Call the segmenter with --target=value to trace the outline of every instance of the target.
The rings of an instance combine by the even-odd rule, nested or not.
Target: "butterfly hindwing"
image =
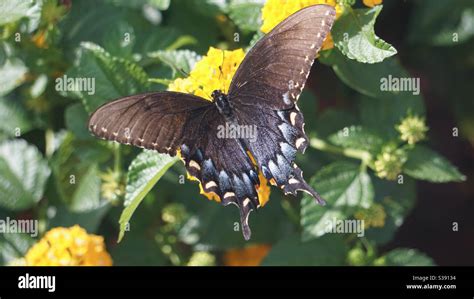
[[[251,234],[248,222],[248,218],[251,211],[257,208],[259,204],[256,186],[259,185],[258,171],[250,159],[240,139],[234,138],[226,138],[218,135],[219,131],[226,127],[227,120],[215,109],[208,112],[206,117],[209,121],[203,126],[198,134],[201,138],[193,145],[183,144],[181,148],[181,154],[188,172],[199,180],[203,189],[207,193],[212,192],[216,194],[223,205],[234,204],[239,208],[242,228],[245,239],[249,239]]]

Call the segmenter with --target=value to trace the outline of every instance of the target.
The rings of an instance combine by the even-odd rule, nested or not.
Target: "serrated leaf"
[[[385,261],[384,265],[389,266],[434,266],[435,264],[431,258],[425,254],[415,249],[397,248],[387,253],[384,257],[384,261]]]
[[[30,207],[40,200],[43,195],[46,181],[50,174],[50,170],[46,161],[45,161],[36,147],[30,145],[22,139],[10,140],[0,144],[0,192],[2,195],[0,198],[0,205],[11,210],[22,210]]]
[[[316,240],[305,242],[301,242],[301,237],[297,234],[293,234],[274,245],[271,250],[262,262],[262,265],[267,266],[334,266],[343,265],[347,251],[347,246],[340,236],[331,235],[325,236]]]
[[[301,225],[303,229],[302,239],[306,241],[325,235],[333,218],[340,220],[345,219],[352,214],[357,207],[361,207],[368,208],[373,202],[374,196],[374,192],[370,177],[367,173],[360,170],[360,166],[356,164],[347,162],[336,162],[326,166],[310,179],[310,185],[317,190],[326,201],[327,205],[323,206],[318,205],[313,198],[305,195],[301,204]]]
[[[465,180],[465,176],[459,172],[457,168],[441,155],[430,149],[421,145],[417,145],[412,150],[408,151],[408,159],[403,168],[403,172],[414,178],[438,183],[447,182],[459,182]]]
[[[232,20],[241,30],[256,31],[261,27],[261,10],[264,2],[257,0],[232,0],[230,3],[228,8],[229,12],[229,16]]]
[[[130,220],[134,212],[145,196],[172,165],[180,159],[177,157],[170,157],[169,155],[159,154],[157,152],[145,150],[132,161],[127,174],[127,184],[124,204],[125,208],[122,213],[119,221],[120,225],[119,241],[123,238],[127,224]]]
[[[188,50],[180,50],[164,51],[160,50],[154,52],[148,53],[149,57],[158,59],[168,66],[173,70],[173,77],[176,77],[184,72],[189,74],[193,67],[196,62],[202,58],[195,52]]]
[[[351,126],[341,130],[334,134],[328,137],[329,141],[336,145],[346,148],[352,148],[357,149],[366,150],[372,153],[378,152],[383,143],[383,139],[377,134],[372,132],[366,128],[359,126]]]
[[[142,68],[134,63],[125,59],[112,56],[98,45],[88,42],[82,42],[79,50],[75,65],[67,71],[66,77],[71,79],[78,78],[94,79],[94,89],[91,93],[89,90],[80,90],[68,91],[67,95],[81,99],[87,111],[91,112],[99,106],[109,100],[129,95],[147,91],[149,87],[146,74]]]
[[[21,233],[2,233],[0,236],[0,260],[3,266],[4,265],[12,261],[12,260],[24,257],[29,248],[33,245],[35,241],[30,235]]]
[[[13,101],[6,99],[0,99],[0,119],[2,120],[0,123],[0,131],[4,133],[8,136],[15,136],[18,129],[20,134],[23,134],[29,131],[33,127],[30,121],[27,117],[25,111],[18,105]]]
[[[364,63],[377,63],[397,53],[396,49],[391,45],[376,36],[374,28],[376,19],[382,8],[381,4],[370,9],[349,9],[348,13],[342,15],[334,25],[332,29],[332,34],[335,46],[346,56],[351,59]]]

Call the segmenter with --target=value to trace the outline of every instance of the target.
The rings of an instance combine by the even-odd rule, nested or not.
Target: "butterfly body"
[[[250,212],[260,206],[257,189],[260,184],[258,173],[263,175],[286,194],[296,195],[297,191],[307,192],[321,204],[325,202],[304,180],[302,170],[295,164],[296,152],[304,153],[308,143],[304,128],[304,118],[297,105],[297,100],[303,89],[314,59],[331,27],[335,17],[335,9],[327,5],[315,5],[300,10],[283,21],[253,46],[235,73],[227,94],[219,90],[212,92],[212,102],[194,95],[175,92],[160,92],[129,96],[103,105],[94,112],[89,121],[89,129],[95,135],[101,138],[173,155],[180,153],[188,173],[199,180],[205,192],[216,194],[223,205],[233,204],[238,206],[245,240],[250,238],[248,219]],[[220,134],[222,129],[231,127],[257,136]]]

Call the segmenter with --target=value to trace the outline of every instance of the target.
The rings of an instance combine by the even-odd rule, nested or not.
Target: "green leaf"
[[[128,170],[126,191],[124,204],[125,208],[122,213],[119,221],[120,225],[119,241],[123,238],[127,224],[131,218],[134,212],[145,196],[165,173],[179,158],[163,154],[159,154],[153,151],[147,151],[145,150],[133,160]]]
[[[99,176],[98,168],[96,164],[93,164],[83,175],[80,180],[76,180],[77,187],[73,195],[70,206],[71,211],[76,212],[84,212],[94,210],[99,208],[104,205],[100,202],[101,180]]]
[[[85,229],[88,233],[96,233],[98,230],[101,222],[104,218],[112,206],[108,203],[102,200],[101,206],[95,209],[85,211],[81,212],[76,212],[72,211],[67,207],[61,204],[57,206],[51,204],[47,207],[49,207],[50,211],[54,211],[51,216],[48,215],[49,219],[47,227],[48,230],[55,227],[69,227],[74,225],[78,225]]]
[[[2,233],[0,236],[0,258],[1,264],[5,265],[15,259],[22,258],[27,252],[29,248],[33,245],[35,241],[30,235],[21,233]]]
[[[2,120],[0,123],[0,131],[11,137],[15,136],[18,129],[20,134],[23,134],[29,131],[32,127],[31,121],[28,118],[25,112],[20,105],[19,105],[14,101],[0,98],[0,119]]]
[[[368,128],[387,139],[399,139],[399,133],[395,128],[397,124],[410,113],[416,115],[423,116],[425,113],[425,108],[420,96],[412,98],[408,97],[401,97],[387,100],[383,99],[378,101],[368,97],[360,96],[358,104],[358,108],[362,125]]]
[[[331,32],[334,40],[335,46],[346,56],[351,59],[364,63],[378,63],[391,56],[395,55],[397,52],[395,48],[375,35],[374,27],[376,19],[382,8],[381,4],[370,9],[349,9],[348,13],[342,15],[334,25]]]
[[[262,1],[254,0],[232,0],[230,3],[228,8],[229,12],[229,16],[232,20],[241,30],[256,31],[261,27],[261,10],[263,5]]]
[[[307,241],[324,235],[332,222],[333,218],[340,220],[347,218],[354,212],[355,208],[360,207],[368,208],[372,204],[374,197],[374,192],[370,177],[365,171],[361,171],[357,164],[346,162],[335,162],[324,167],[314,176],[310,179],[310,185],[318,191],[327,203],[325,206],[318,205],[312,197],[305,195],[301,204],[301,225],[303,229],[302,240]]]
[[[419,95],[415,95],[416,92],[409,90],[400,90],[390,89],[384,90],[381,88],[383,83],[391,78],[411,78],[410,74],[403,68],[395,57],[387,59],[380,63],[374,64],[366,64],[351,60],[346,59],[338,50],[331,50],[329,51],[324,51],[321,55],[320,61],[331,66],[338,77],[347,85],[360,93],[368,96],[374,98],[390,99],[395,101],[401,98],[411,100],[414,106],[418,104],[421,100]]]
[[[387,181],[374,176],[372,179],[376,196],[375,202],[383,207],[386,214],[385,222],[383,227],[368,228],[365,232],[365,237],[379,245],[384,245],[393,239],[397,230],[404,222],[406,216],[410,213],[414,206],[416,201],[416,195],[415,180],[408,177],[404,178],[403,183],[399,183],[394,181]]]
[[[0,97],[8,93],[23,83],[26,72],[27,73],[28,69],[20,59],[16,58],[9,58],[0,68]]]
[[[328,137],[329,141],[336,145],[346,148],[353,148],[357,149],[366,150],[372,153],[378,152],[380,148],[383,144],[383,139],[379,135],[372,132],[366,128],[359,126],[352,126],[345,128]]]
[[[387,253],[383,258],[385,262],[384,265],[389,266],[434,266],[435,264],[431,258],[425,254],[415,249],[397,248]]]
[[[271,250],[262,262],[262,265],[267,266],[334,266],[343,265],[348,249],[342,238],[335,235],[327,236],[308,242],[302,242],[300,236],[297,234],[293,234],[274,245]]]
[[[65,118],[66,128],[72,132],[73,132],[76,137],[82,139],[92,139],[91,133],[87,130],[87,124],[89,116],[85,109],[83,105],[79,103],[77,103],[67,107],[65,113]]]
[[[147,91],[149,87],[146,74],[143,69],[134,63],[125,59],[112,56],[102,48],[94,43],[84,42],[81,44],[75,66],[67,71],[66,76],[68,79],[79,78],[94,79],[94,89],[91,93],[89,90],[82,90],[67,91],[67,95],[81,99],[85,107],[88,112],[92,111],[102,104],[109,100],[129,95]],[[57,85],[59,80],[65,77],[61,77],[56,80]]]
[[[449,161],[439,154],[428,148],[421,145],[418,145],[408,152],[408,159],[403,168],[403,172],[414,178],[437,183],[448,182],[458,182],[463,181],[466,179],[464,175],[459,172],[456,167],[452,165]]]
[[[99,193],[88,193],[84,191],[90,188],[86,187],[92,179],[96,184],[100,184],[100,179],[98,182],[97,163],[104,162],[110,158],[110,151],[99,143],[93,140],[89,141],[84,141],[76,139],[70,132],[65,137],[58,149],[51,160],[56,186],[63,203],[70,209],[72,205],[76,206],[77,210],[83,210],[79,207],[81,200],[97,202]],[[78,190],[83,188],[83,192]],[[81,187],[84,182],[84,187]]]
[[[30,145],[24,140],[19,139],[17,140],[11,140],[0,144],[0,192],[2,195],[0,198],[0,205],[11,210],[22,210],[30,207],[39,201],[42,197],[46,181],[50,174],[50,170],[46,161],[45,161],[36,147]]]
[[[436,1],[414,2],[414,7],[409,26],[410,27],[408,40],[413,43],[422,43],[437,46],[452,46],[463,43],[467,41],[474,36],[474,8],[471,0],[458,0],[454,3],[447,1]]]
[[[173,77],[176,77],[183,72],[189,74],[193,67],[196,62],[202,58],[195,52],[188,50],[180,50],[164,51],[160,50],[154,52],[148,53],[149,57],[158,59],[168,66],[173,70]]]

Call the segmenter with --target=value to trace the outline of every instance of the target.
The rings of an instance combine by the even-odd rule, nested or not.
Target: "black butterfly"
[[[325,202],[303,179],[302,171],[294,162],[297,150],[303,154],[309,142],[304,131],[304,119],[296,103],[302,91],[314,60],[334,21],[335,9],[327,5],[315,5],[300,10],[287,18],[253,46],[241,64],[232,80],[228,94],[218,90],[212,93],[213,103],[193,95],[175,92],[155,92],[125,97],[103,105],[94,112],[89,121],[90,132],[101,138],[173,155],[179,150],[189,173],[199,179],[205,192],[214,192],[219,196],[223,205],[234,204],[239,207],[242,228],[245,239],[249,239],[251,234],[248,222],[249,213],[260,206],[256,189],[259,184],[258,173],[260,169],[266,178],[273,181],[287,194],[296,195],[296,191],[304,191],[314,197],[321,205]],[[257,138],[252,142],[247,138],[218,138],[218,128],[227,124],[257,128]],[[256,159],[257,168],[251,160],[248,152]]]

